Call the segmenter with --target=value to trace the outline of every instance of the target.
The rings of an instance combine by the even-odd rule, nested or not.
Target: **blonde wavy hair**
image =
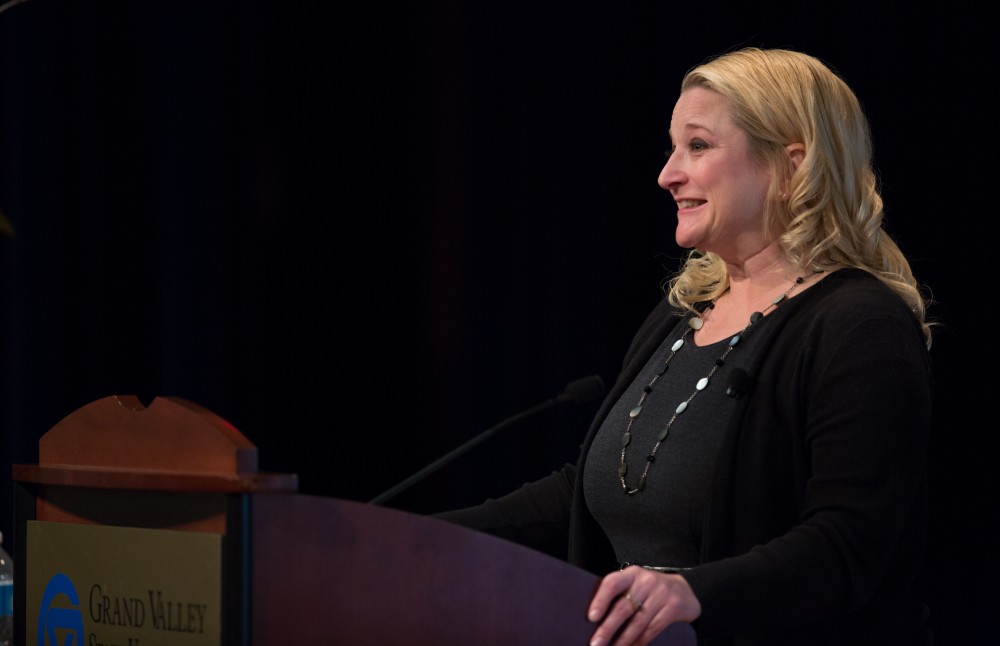
[[[857,97],[841,77],[817,58],[796,51],[750,47],[722,54],[689,70],[682,80],[681,92],[697,86],[715,91],[728,101],[730,118],[750,137],[752,155],[772,170],[772,180],[764,206],[764,235],[769,238],[774,231],[778,246],[787,259],[802,268],[856,267],[875,275],[905,301],[922,325],[928,349],[931,343],[931,325],[927,319],[927,302],[906,258],[883,228],[883,203],[873,165],[872,141],[868,120]],[[683,309],[692,309],[695,304],[716,298],[728,288],[729,279],[725,263],[716,254],[695,249],[688,253],[679,272],[666,283],[670,303]],[[793,169],[784,148],[793,142],[805,145],[805,158]],[[788,190],[785,199],[778,199],[784,185]]]

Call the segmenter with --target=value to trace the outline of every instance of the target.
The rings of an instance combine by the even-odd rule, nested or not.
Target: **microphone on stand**
[[[580,404],[598,400],[604,395],[604,383],[599,375],[592,375],[568,383],[561,394],[509,417],[466,442],[369,501],[369,504],[381,504],[433,473],[474,447],[488,439],[497,432],[525,418],[560,404],[569,403]]]

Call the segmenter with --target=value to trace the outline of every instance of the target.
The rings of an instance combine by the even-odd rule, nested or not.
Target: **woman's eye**
[[[687,147],[694,152],[699,152],[710,148],[709,144],[702,140],[698,139],[688,142]],[[677,147],[673,146],[664,151],[664,156],[669,159]]]

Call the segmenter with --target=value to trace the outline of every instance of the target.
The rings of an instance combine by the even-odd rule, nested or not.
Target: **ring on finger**
[[[636,613],[642,609],[643,603],[634,599],[631,594],[627,592],[625,596],[626,600],[629,602],[633,609],[633,613]]]

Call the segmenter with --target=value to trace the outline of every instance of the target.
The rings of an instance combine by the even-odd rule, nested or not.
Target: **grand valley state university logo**
[[[107,595],[98,583],[91,584],[86,598],[88,602],[85,609],[81,607],[81,598],[69,576],[58,572],[49,579],[43,594],[37,617],[37,646],[91,646],[103,644],[119,644],[123,646],[138,646],[141,636],[149,636],[148,631],[153,631],[163,639],[163,634],[185,633],[197,643],[217,643],[217,632],[206,631],[206,622],[211,620],[208,603],[180,601],[158,589],[147,589],[139,596]],[[120,636],[109,642],[95,633],[85,633],[83,617],[85,610],[92,625],[117,630],[135,630],[131,636]]]
[[[38,616],[37,646],[83,646],[84,632],[82,617],[79,606],[79,596],[70,578],[65,574],[57,573],[49,581],[44,592]]]

